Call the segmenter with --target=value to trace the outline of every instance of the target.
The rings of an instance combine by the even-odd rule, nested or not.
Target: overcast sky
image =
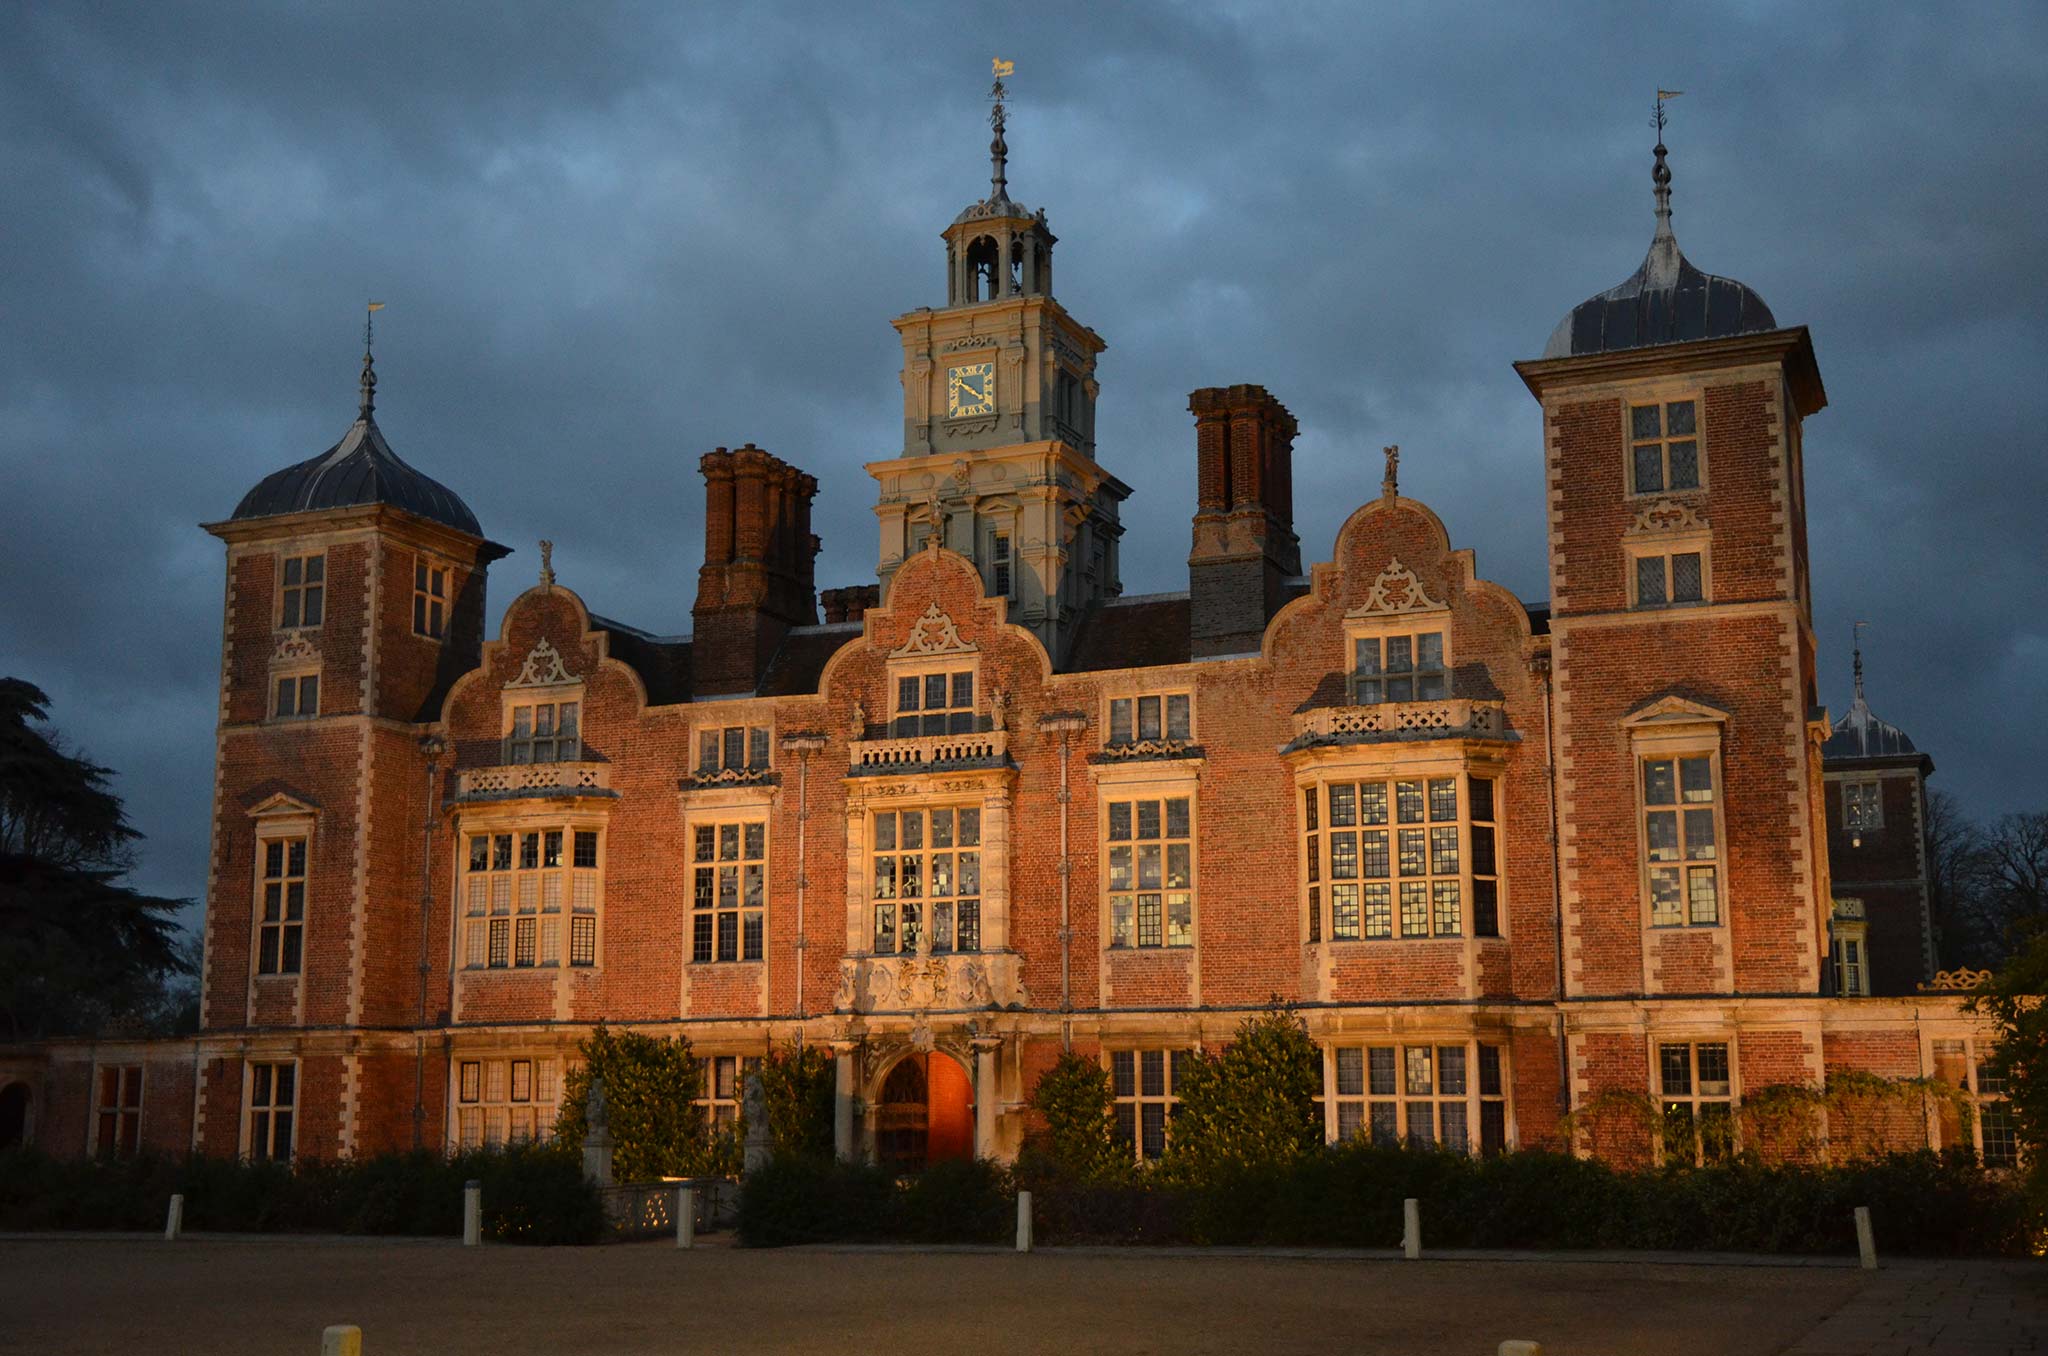
[[[552,537],[559,575],[597,610],[660,633],[686,632],[702,548],[700,452],[752,440],[819,476],[822,586],[873,579],[873,486],[860,464],[901,448],[894,314],[944,300],[942,226],[986,191],[988,58],[1012,58],[1011,194],[1051,214],[1060,300],[1104,336],[1099,456],[1137,490],[1126,510],[1126,591],[1184,589],[1194,441],[1185,393],[1208,384],[1262,382],[1298,415],[1297,516],[1305,560],[1326,559],[1344,513],[1377,491],[1383,443],[1401,444],[1403,491],[1431,503],[1486,573],[1530,600],[1544,596],[1540,413],[1509,365],[1535,355],[1564,311],[1633,271],[1651,235],[1649,99],[1671,87],[1675,229],[1695,264],[1755,286],[1783,323],[1810,325],[1831,403],[1806,429],[1823,700],[1847,708],[1851,621],[1863,619],[1872,706],[1910,732],[1973,814],[2046,806],[2048,662],[2044,165],[2048,6],[1828,4],[1640,6],[973,4],[177,4],[0,6],[0,669],[45,687],[62,732],[109,766],[144,832],[143,886],[195,898],[204,891],[224,549],[196,525],[225,517],[260,476],[329,447],[353,419],[363,300],[380,298],[378,419],[399,454],[458,491],[512,556],[494,571],[492,616],[534,576],[536,538]]]

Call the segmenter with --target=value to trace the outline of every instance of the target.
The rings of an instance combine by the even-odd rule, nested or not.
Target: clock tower
[[[1117,569],[1118,507],[1130,488],[1097,465],[1095,440],[1096,362],[1106,343],[1093,330],[1073,319],[1052,295],[1053,236],[1043,210],[1032,212],[1007,194],[1003,62],[994,87],[991,194],[963,210],[944,232],[948,290],[944,307],[921,307],[892,321],[903,345],[904,444],[901,456],[867,465],[879,484],[880,574],[885,583],[908,555],[932,540],[977,562],[987,591],[1010,599],[1010,619],[1036,632],[1057,662],[1090,605],[1121,592]]]

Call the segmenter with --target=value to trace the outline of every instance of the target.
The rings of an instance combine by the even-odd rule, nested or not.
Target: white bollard
[[[1017,1218],[1015,1250],[1021,1253],[1029,1253],[1032,1249],[1032,1194],[1028,1191],[1019,1191],[1017,1197]]]
[[[481,1241],[481,1181],[469,1180],[464,1186],[463,1245],[467,1247],[479,1246]]]
[[[1878,1270],[1877,1254],[1870,1214],[1868,1207],[1860,1206],[1854,1209],[1854,1217],[1861,1268],[1867,1270]]]
[[[1419,1198],[1405,1198],[1403,1205],[1403,1230],[1402,1245],[1404,1256],[1408,1261],[1420,1259],[1422,1245],[1419,1206]]]
[[[173,1193],[169,1200],[164,1233],[164,1241],[175,1241],[180,1237],[182,1230],[182,1220],[184,1201],[183,1193]]]
[[[676,1245],[678,1249],[691,1249],[694,1245],[695,1221],[695,1205],[694,1190],[689,1186],[677,1188],[675,1209],[676,1229]]]
[[[1543,1356],[1543,1348],[1540,1342],[1523,1339],[1509,1339],[1501,1342],[1497,1350],[1497,1356]]]
[[[351,1325],[332,1325],[323,1330],[321,1356],[362,1356],[362,1343],[361,1328]]]

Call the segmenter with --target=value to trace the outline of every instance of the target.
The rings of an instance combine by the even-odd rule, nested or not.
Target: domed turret
[[[371,355],[366,349],[361,377],[359,417],[337,444],[319,455],[287,467],[264,478],[241,499],[230,520],[237,520],[384,503],[473,536],[483,536],[477,518],[453,491],[405,463],[389,446],[373,417],[375,377]]]
[[[1579,304],[1560,321],[1543,351],[1543,359],[1573,357],[1611,351],[1716,338],[1775,329],[1778,325],[1770,309],[1755,291],[1739,281],[1702,272],[1683,256],[1671,228],[1670,171],[1666,163],[1667,150],[1660,140],[1655,149],[1654,183],[1657,225],[1644,263],[1626,281]]]
[[[1832,733],[1823,746],[1823,759],[1831,763],[1837,760],[1892,757],[1919,753],[1913,741],[1898,727],[1875,717],[1865,698],[1861,655],[1859,646],[1854,652],[1854,697],[1849,711],[1833,725]]]

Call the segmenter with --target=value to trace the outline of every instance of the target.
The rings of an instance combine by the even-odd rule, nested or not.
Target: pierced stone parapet
[[[609,763],[578,761],[480,767],[461,772],[458,777],[458,799],[506,799],[530,796],[541,798],[581,794],[609,795]]]
[[[1295,738],[1290,748],[1317,744],[1453,738],[1506,739],[1508,735],[1504,701],[1460,698],[1410,702],[1393,702],[1359,706],[1322,707],[1294,714]]]
[[[1008,759],[1007,731],[997,731],[854,741],[849,745],[850,771],[853,775],[905,773],[959,766],[999,763]]]

